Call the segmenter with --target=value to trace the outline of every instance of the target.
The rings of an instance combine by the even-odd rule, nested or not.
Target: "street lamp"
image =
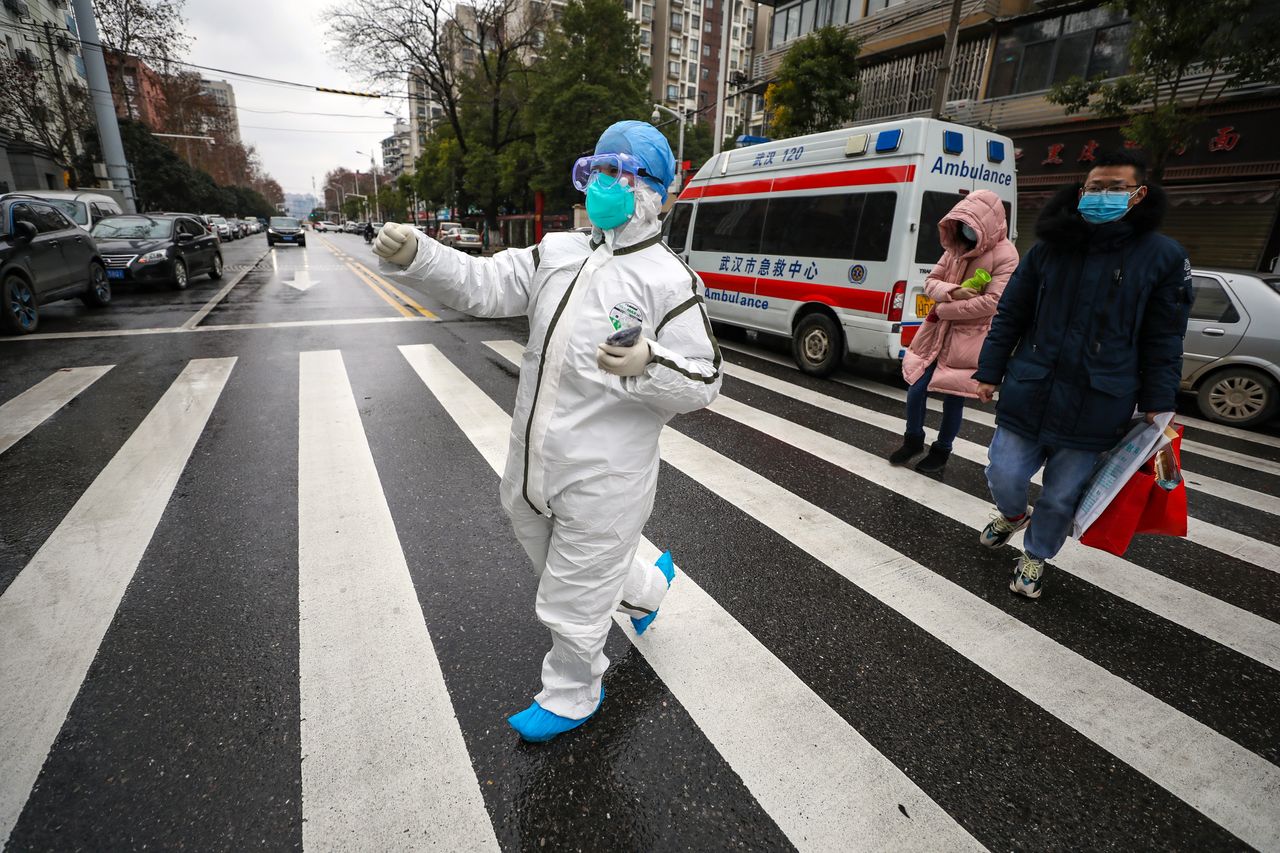
[[[375,220],[382,221],[380,209],[380,203],[378,197],[379,191],[376,162],[372,153],[366,155],[369,156],[371,165],[371,173],[374,185],[373,191],[373,195],[375,203]],[[356,151],[355,153],[364,156],[364,152]]]
[[[343,199],[344,189],[339,185],[326,185],[325,190],[332,189],[335,191],[338,206],[339,218],[341,219],[343,215],[342,209],[343,207]]]
[[[651,120],[655,125],[661,118],[661,111],[666,112],[679,120],[679,135],[677,159],[677,182],[676,189],[677,193],[682,189],[683,179],[683,150],[686,121],[686,117],[683,109],[679,112],[655,103]]]

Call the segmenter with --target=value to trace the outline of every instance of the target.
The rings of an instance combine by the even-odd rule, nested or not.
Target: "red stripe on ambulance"
[[[729,196],[800,190],[912,182],[915,175],[915,165],[877,167],[726,183],[714,183],[690,184],[679,196],[679,200],[690,200],[709,197]]]
[[[778,279],[737,276],[722,273],[698,272],[707,287],[747,294],[763,298],[780,298],[804,303],[815,302],[835,307],[879,314],[885,314],[889,294],[883,291],[864,290],[846,286]]]

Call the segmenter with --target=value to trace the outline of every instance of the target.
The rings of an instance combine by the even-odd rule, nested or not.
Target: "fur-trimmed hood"
[[[1039,239],[1063,248],[1083,247],[1096,237],[1111,241],[1123,241],[1158,229],[1163,222],[1167,208],[1167,195],[1161,187],[1149,183],[1146,197],[1117,222],[1095,225],[1088,223],[1080,216],[1077,206],[1082,183],[1075,183],[1061,188],[1047,203],[1036,223],[1036,234]]]

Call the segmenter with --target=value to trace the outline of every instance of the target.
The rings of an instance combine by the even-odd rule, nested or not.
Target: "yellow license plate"
[[[925,318],[933,308],[935,304],[933,300],[919,293],[916,297],[916,308],[915,313],[918,318]]]

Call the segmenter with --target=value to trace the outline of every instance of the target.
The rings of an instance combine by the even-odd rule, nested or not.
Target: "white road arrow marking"
[[[304,292],[320,282],[311,279],[309,271],[305,270],[296,270],[294,280],[284,282],[289,286],[299,291]]]

